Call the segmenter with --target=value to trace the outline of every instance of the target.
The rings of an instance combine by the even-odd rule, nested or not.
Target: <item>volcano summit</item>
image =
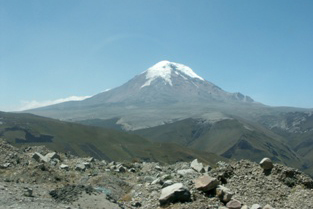
[[[104,92],[98,94],[88,99],[81,101],[72,101],[27,111],[28,112],[44,116],[65,120],[78,121],[92,119],[99,119],[103,120],[115,118],[118,118],[117,123],[123,125],[123,129],[138,129],[160,125],[174,120],[178,120],[208,112],[216,111],[231,112],[241,106],[264,106],[256,102],[251,98],[240,93],[230,93],[223,90],[219,87],[196,74],[190,67],[173,62],[165,61],[161,61],[117,88]]]

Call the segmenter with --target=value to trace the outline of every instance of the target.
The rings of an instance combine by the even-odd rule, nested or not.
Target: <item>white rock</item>
[[[47,160],[47,162],[52,161],[50,160],[56,159],[61,160],[60,156],[55,152],[52,152],[47,154],[46,153],[45,157]]]
[[[75,170],[80,171],[85,171],[86,169],[86,168],[84,164],[80,163],[81,164],[78,164],[75,166]]]
[[[198,162],[198,160],[196,159],[192,161],[190,165],[190,167],[196,171],[201,173],[205,173],[206,172],[204,167],[202,163]]]
[[[159,171],[162,171],[162,168],[161,167],[157,165],[156,167],[155,165],[155,169]]]
[[[194,173],[196,172],[192,169],[181,169],[183,170],[178,170],[177,173],[178,174],[182,176],[183,176]]]
[[[68,170],[69,170],[69,166],[65,164],[61,164],[59,168],[61,169]]]
[[[131,168],[127,171],[134,173],[136,172],[136,169],[135,168]]]
[[[262,209],[262,207],[258,204],[253,204],[251,207],[251,209]]]
[[[151,184],[154,185],[155,184],[159,184],[161,180],[162,179],[158,178],[154,180],[154,182],[153,180]]]
[[[37,152],[35,152],[32,156],[32,158],[36,160],[38,162],[48,162],[48,159],[44,156]]]

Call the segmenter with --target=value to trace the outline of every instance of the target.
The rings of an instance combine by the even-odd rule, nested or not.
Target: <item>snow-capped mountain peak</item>
[[[200,80],[204,80],[203,78],[199,76],[195,73],[193,71],[191,68],[182,64],[177,63],[168,61],[164,60],[166,61],[161,61],[151,67],[147,70],[142,73],[146,73],[146,82],[140,87],[142,88],[151,84],[151,82],[158,78],[163,78],[165,82],[172,86],[172,82],[171,77],[172,73],[174,73],[181,76],[185,79],[188,79],[185,77],[200,79]]]

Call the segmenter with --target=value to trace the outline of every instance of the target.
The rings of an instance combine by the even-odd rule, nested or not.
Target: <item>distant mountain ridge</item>
[[[199,158],[208,162],[216,162],[224,158],[212,153],[196,151],[173,143],[154,143],[138,135],[109,129],[96,127],[61,121],[53,119],[36,116],[31,114],[7,113],[0,111],[0,136],[11,144],[17,146],[23,146],[44,145],[55,151],[66,152],[79,156],[91,156],[99,159],[103,159],[109,161],[121,161],[130,162],[134,160],[147,161],[156,161],[164,163],[171,163],[179,161],[187,161],[193,158]]]
[[[282,137],[258,125],[242,119],[233,117],[225,117],[216,121],[212,120],[212,116],[210,115],[211,120],[204,117],[200,118],[190,118],[164,125],[145,129],[137,130],[133,132],[155,142],[169,142],[179,144],[193,149],[212,152],[224,157],[238,160],[243,159],[249,159],[257,162],[265,156],[268,156],[276,162],[280,162],[289,165],[293,165],[294,167],[301,168],[302,163],[300,158],[295,151],[292,151]]]

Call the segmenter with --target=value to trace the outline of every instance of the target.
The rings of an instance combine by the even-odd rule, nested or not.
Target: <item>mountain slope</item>
[[[274,161],[301,168],[302,160],[299,156],[286,145],[282,137],[257,125],[241,119],[223,116],[225,117],[214,122],[204,118],[191,118],[160,126],[135,131],[135,133],[158,142],[171,142],[176,143],[195,149],[203,151],[213,152],[227,158],[242,159],[249,159],[258,162],[265,156],[271,157]]]
[[[296,153],[304,159],[304,170],[309,173],[313,173],[313,111],[307,111],[305,112],[293,112],[281,113],[277,115],[266,115],[260,118],[259,122],[274,132],[280,135],[285,138],[288,143],[293,149]]]
[[[187,160],[194,158],[198,158],[211,163],[222,158],[210,153],[194,151],[185,147],[168,143],[153,143],[137,135],[117,131],[108,129],[93,127],[72,123],[64,122],[52,119],[40,117],[29,114],[24,114],[6,113],[0,112],[0,137],[5,139],[12,144],[17,146],[44,145],[51,149],[63,152],[70,152],[76,155],[83,156],[90,155],[100,159],[120,161],[129,161],[139,159],[147,161],[157,161],[166,163]]]

